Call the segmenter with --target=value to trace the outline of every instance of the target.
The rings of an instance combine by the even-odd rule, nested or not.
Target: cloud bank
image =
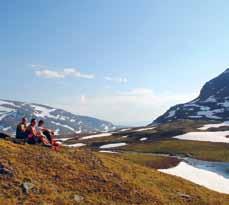
[[[63,79],[67,77],[72,77],[88,79],[94,79],[96,75],[92,74],[88,74],[80,72],[79,69],[73,68],[64,68],[60,71],[55,70],[55,66],[51,66],[39,64],[30,64],[30,68],[31,67],[36,70],[34,71],[36,76],[39,77],[49,79]],[[116,77],[107,76],[103,78],[105,79],[104,80],[123,84],[128,82],[127,78],[125,77]]]
[[[150,89],[144,88],[138,88],[123,92],[117,92],[112,94],[100,95],[88,96],[84,94],[73,100],[74,104],[68,101],[67,98],[60,104],[60,106],[75,113],[79,113],[85,115],[89,115],[97,117],[103,119],[111,121],[116,124],[129,125],[141,125],[149,123],[153,121],[157,117],[162,114],[171,106],[189,101],[196,97],[197,93],[185,94],[181,94],[163,93],[157,94]]]

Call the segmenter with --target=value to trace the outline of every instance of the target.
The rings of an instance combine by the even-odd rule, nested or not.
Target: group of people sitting
[[[29,144],[34,144],[41,143],[47,146],[53,147],[56,151],[58,149],[60,145],[55,139],[55,135],[53,131],[45,127],[45,124],[43,120],[40,120],[37,126],[37,122],[36,119],[32,119],[29,125],[27,125],[27,121],[26,118],[22,118],[20,123],[17,125],[16,134],[16,138],[18,139],[22,139],[26,140]]]

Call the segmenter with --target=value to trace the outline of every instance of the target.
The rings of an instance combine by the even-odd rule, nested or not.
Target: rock
[[[22,185],[22,191],[27,194],[29,194],[30,191],[34,188],[34,184],[30,182],[23,182]]]
[[[193,197],[189,195],[184,193],[178,192],[177,195],[181,197],[183,199],[189,201],[191,201]]]
[[[77,202],[80,202],[84,200],[84,197],[83,197],[79,195],[75,194],[74,196],[74,200]]]
[[[0,163],[0,177],[2,175],[3,176],[12,177],[13,176],[13,172],[8,168],[4,166],[4,165]]]

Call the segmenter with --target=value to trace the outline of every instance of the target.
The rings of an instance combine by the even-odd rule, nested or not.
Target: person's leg
[[[43,132],[43,133],[47,138],[52,145],[52,136],[50,132],[46,130],[46,131]]]

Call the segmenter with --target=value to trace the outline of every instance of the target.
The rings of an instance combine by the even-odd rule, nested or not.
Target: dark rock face
[[[13,101],[4,100],[0,100],[0,132],[12,133],[15,132],[16,126],[20,121],[22,117],[26,117],[28,119],[35,118],[39,120],[41,119],[45,121],[46,126],[56,131],[56,133],[60,134],[64,133],[65,134],[96,132],[110,131],[116,128],[112,123],[94,118],[85,116],[76,115],[61,109],[56,109],[48,106],[37,104],[26,103]]]
[[[184,104],[180,104],[172,107],[164,114],[156,119],[152,124],[159,123],[164,123],[182,119],[201,120],[207,120],[222,121],[229,120],[229,69],[228,69],[220,75],[206,83],[201,90],[199,97],[192,101]]]

